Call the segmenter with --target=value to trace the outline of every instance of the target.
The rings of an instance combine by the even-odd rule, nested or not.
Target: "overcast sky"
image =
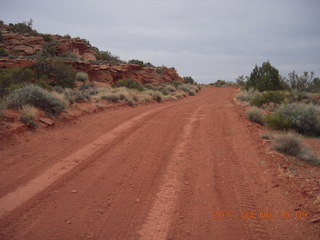
[[[320,76],[320,26],[319,22],[320,0],[85,0],[56,0],[52,1],[44,0],[0,0],[0,17],[6,24],[20,22],[32,18],[34,22],[33,26],[38,32],[65,35],[84,38],[101,50],[108,50],[124,60],[139,59],[159,66],[164,65],[176,68],[179,74],[183,76],[191,76],[198,82],[207,83],[222,79],[231,81],[241,74],[249,75],[255,64],[261,65],[264,61],[268,60],[286,76],[290,71],[295,70],[301,74],[305,71],[314,71],[316,76]]]

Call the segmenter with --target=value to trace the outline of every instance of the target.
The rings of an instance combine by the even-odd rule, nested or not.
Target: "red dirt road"
[[[0,173],[0,239],[69,239],[157,239],[320,239],[319,225],[310,224],[308,219],[297,219],[295,215],[297,208],[296,202],[292,202],[281,187],[275,186],[277,178],[263,161],[272,161],[272,156],[265,153],[262,141],[241,116],[239,107],[233,103],[235,88],[205,88],[196,96],[175,102],[156,104],[103,112],[84,117],[75,124],[70,123],[39,133],[26,133],[19,143],[3,143],[0,147],[1,160]],[[290,215],[286,217],[280,216],[279,212],[289,211]]]

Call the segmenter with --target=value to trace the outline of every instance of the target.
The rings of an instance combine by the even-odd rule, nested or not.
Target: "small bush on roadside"
[[[195,85],[186,84],[182,84],[178,86],[177,89],[181,90],[187,93],[191,96],[195,96],[196,92],[200,91],[199,90],[199,88]]]
[[[21,115],[20,117],[20,121],[24,123],[30,128],[34,129],[38,127],[36,120],[37,112],[38,114],[38,109],[30,105],[24,105],[20,110]]]
[[[280,107],[277,111],[277,113],[281,115],[282,117],[287,119],[290,120],[293,129],[294,129],[301,133],[310,135],[314,135],[319,136],[320,134],[320,108],[315,106],[310,105],[296,104],[290,104],[288,105],[284,105]]]
[[[246,115],[248,119],[249,120],[253,122],[255,122],[263,125],[264,123],[264,119],[265,117],[263,111],[261,109],[254,107],[251,108],[246,111]]]
[[[76,75],[76,81],[79,81],[84,82],[88,80],[88,74],[84,72],[77,72]]]
[[[111,103],[116,103],[120,101],[121,99],[120,95],[119,93],[115,93],[109,92],[111,93],[107,93],[101,97],[102,100],[106,100],[110,102]]]
[[[152,96],[154,98],[152,99],[158,102],[161,102],[163,100],[163,96],[161,92],[157,91],[156,90]]]
[[[260,107],[265,104],[271,103],[271,102],[279,104],[283,102],[285,98],[285,96],[282,91],[266,91],[257,95],[250,101],[250,105]]]
[[[176,91],[177,89],[172,85],[165,85],[162,89],[162,93],[165,95],[167,95],[171,93]]]
[[[153,98],[150,94],[149,95],[147,91],[143,91],[141,92],[136,92],[134,95],[134,100],[137,102],[149,102],[153,100]]]
[[[25,105],[31,105],[35,107],[39,108],[46,112],[46,113],[55,115],[63,111],[65,108],[64,104],[58,98],[54,97],[51,93],[46,90],[41,88],[41,87],[33,85],[28,85],[21,88],[15,90],[9,97],[9,99],[8,106],[12,108],[18,108],[18,109]]]
[[[267,132],[264,133],[259,136],[263,139],[269,140],[274,139],[274,136],[271,134],[273,133]]]
[[[113,89],[114,88],[125,87],[131,89],[136,89],[140,91],[142,91],[144,89],[142,84],[139,82],[135,81],[131,79],[122,79],[120,80],[119,80],[112,84]]]
[[[81,91],[70,89],[66,89],[64,92],[65,99],[71,104],[75,103],[76,102],[87,101],[91,99],[91,96],[89,92],[87,91]]]
[[[290,120],[284,117],[280,114],[276,112],[271,114],[267,116],[266,115],[265,121],[266,125],[271,128],[273,129],[280,130],[287,130],[291,128],[292,124]]]
[[[178,90],[175,92],[171,94],[177,99],[180,99],[186,97],[186,93],[185,92],[181,90]]]
[[[272,146],[273,149],[285,154],[293,156],[298,156],[298,155],[303,149],[303,145],[299,137],[298,136],[291,133],[290,133],[276,137],[274,144]]]
[[[315,164],[320,164],[320,163],[316,156],[311,149],[304,145],[298,136],[292,133],[287,134],[276,137],[274,143],[272,144],[272,148],[277,151],[284,154],[294,156],[304,161]]]

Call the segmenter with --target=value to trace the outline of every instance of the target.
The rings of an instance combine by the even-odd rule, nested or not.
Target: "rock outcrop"
[[[46,44],[42,36],[24,36],[19,34],[11,33],[2,33],[3,41],[0,45],[0,47],[3,47],[10,55],[19,56],[30,56],[34,55],[39,51],[42,49],[42,45]]]
[[[17,58],[17,59],[4,58],[0,58],[0,68],[15,68],[20,67],[24,68],[26,67],[30,67],[37,61],[34,59],[21,59]]]
[[[58,55],[62,55],[66,53],[71,53],[79,59],[90,60],[96,60],[96,54],[91,48],[88,44],[79,38],[74,38],[64,37],[56,35],[48,35],[51,41],[46,43],[44,36],[46,35],[33,36],[20,34],[9,32],[4,26],[0,30],[2,38],[2,42],[0,44],[0,48],[4,48],[10,55],[15,56],[33,56],[35,55],[49,44],[55,47]]]
[[[153,84],[157,85],[162,83],[174,81],[182,81],[182,79],[177,73],[175,69],[171,68],[163,67],[155,68],[143,67],[139,65],[131,64],[112,65],[102,64],[96,65],[85,62],[68,62],[66,63],[71,64],[76,71],[86,72],[88,74],[90,81],[106,82],[111,84],[116,81],[120,79],[131,79],[140,82],[144,84]]]
[[[56,47],[57,45],[57,52],[61,54],[69,52],[73,53],[76,57],[80,59],[82,58],[86,60],[96,60],[96,54],[87,43],[83,42],[80,38],[62,38],[58,36],[54,36],[53,39],[57,42]]]
[[[131,79],[146,84],[152,84],[157,85],[168,82],[175,81],[182,81],[182,79],[173,68],[161,67],[144,67],[134,64],[122,64],[118,65],[100,64],[92,64],[92,60],[96,60],[96,53],[87,42],[79,38],[71,38],[68,36],[64,37],[57,35],[48,35],[40,34],[36,36],[32,36],[27,34],[20,34],[12,32],[8,26],[2,25],[0,28],[1,37],[0,48],[4,48],[10,56],[8,57],[0,57],[0,68],[31,67],[37,60],[37,55],[41,50],[49,52],[52,51],[59,56],[60,56],[66,53],[71,53],[77,57],[78,61],[66,61],[66,63],[72,65],[73,69],[78,72],[85,72],[89,75],[89,80],[92,81],[110,84],[120,79]]]
[[[120,79],[130,79],[146,84],[160,85],[160,84],[173,81],[182,81],[182,79],[177,73],[175,69],[171,68],[163,67],[153,68],[147,67],[143,67],[139,65],[131,64],[112,65],[104,64],[92,64],[88,62],[82,61],[67,61],[64,63],[71,65],[75,71],[80,72],[87,72],[90,81],[102,82],[104,83],[111,84],[116,81]],[[28,67],[32,67],[32,66],[36,61],[36,59],[28,59],[18,58],[14,59],[6,58],[0,58],[0,68]]]

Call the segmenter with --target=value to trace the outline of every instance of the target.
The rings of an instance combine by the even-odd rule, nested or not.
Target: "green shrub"
[[[273,102],[279,104],[283,102],[285,98],[285,96],[282,91],[266,91],[257,95],[251,100],[250,104],[254,106],[260,107],[265,104]]]
[[[51,93],[46,90],[41,88],[41,87],[33,85],[27,85],[27,86],[15,90],[9,97],[9,99],[8,106],[12,108],[16,108],[18,109],[25,105],[31,105],[35,107],[39,108],[46,112],[48,114],[52,114],[54,115],[59,113],[63,111],[65,108],[64,104],[58,99],[55,97],[51,95]]]
[[[217,80],[216,82],[211,85],[213,85],[217,87],[224,87],[229,86],[232,84],[228,82],[227,82],[224,80]]]
[[[58,51],[57,53],[56,41],[52,41],[47,43],[43,45],[41,50],[37,52],[37,57],[40,58],[51,58],[57,56]]]
[[[258,67],[257,65],[256,65],[251,73],[246,85],[247,88],[252,87],[260,91],[279,90],[283,89],[283,84],[280,77],[279,72],[276,68],[271,65],[268,61],[261,64],[263,65]]]
[[[34,68],[36,72],[38,77],[45,75],[49,77],[50,79],[54,79],[54,85],[68,88],[72,88],[74,87],[75,77],[75,73],[71,66],[65,64],[63,59],[59,58],[55,58],[50,61],[50,60],[43,59],[35,63],[33,67]]]
[[[142,84],[139,82],[129,79],[123,79],[119,80],[112,84],[113,89],[114,88],[125,87],[131,89],[136,89],[140,91],[142,91],[144,89]]]
[[[263,125],[264,123],[264,119],[265,117],[263,111],[261,109],[254,107],[251,108],[246,111],[246,115],[248,119],[249,120],[253,122],[255,122]]]
[[[3,96],[24,85],[24,84],[31,83],[35,78],[35,74],[31,69],[27,68],[15,68],[11,69],[0,69],[0,97],[4,97]]]
[[[4,57],[9,55],[7,51],[2,47],[0,47],[0,57],[3,56]]]
[[[301,133],[311,135],[315,135],[319,136],[320,134],[320,108],[315,106],[310,105],[296,104],[287,104],[289,105],[284,105],[280,107],[277,111],[277,113],[281,115],[284,118],[288,119],[292,123],[291,127]]]
[[[195,84],[196,83],[192,77],[190,76],[187,76],[183,77],[183,83],[188,84]]]
[[[61,55],[59,56],[65,60],[74,61],[78,60],[78,58],[71,52],[66,52]]]
[[[76,75],[76,79],[77,81],[81,81],[84,82],[88,80],[88,74],[84,72],[77,72]]]
[[[32,27],[33,20],[31,19],[27,22],[25,21],[21,23],[14,24],[10,23],[9,26],[9,30],[13,31],[14,32],[22,34],[27,34],[25,33],[35,36],[40,35],[36,32],[38,31],[33,30]]]
[[[119,57],[112,54],[108,51],[101,51],[98,49],[93,47],[93,48],[96,52],[97,53],[96,58],[99,61],[101,61],[105,63],[114,64],[119,64],[124,62],[122,61],[121,61]]]
[[[237,99],[241,101],[244,101],[249,102],[259,94],[259,92],[252,89],[248,89],[250,90],[244,90],[240,91],[237,95]]]
[[[271,128],[273,129],[280,130],[287,130],[291,128],[292,124],[290,120],[284,117],[280,114],[276,112],[271,114],[267,116],[266,115],[265,121],[266,125]]]
[[[45,42],[52,42],[53,40],[51,36],[52,35],[47,34],[43,34],[42,36]]]
[[[136,59],[131,59],[133,60],[129,60],[128,63],[129,64],[134,64],[142,66],[144,66],[144,62]]]
[[[289,134],[282,135],[275,138],[275,140],[272,145],[272,148],[277,151],[284,154],[294,156],[304,161],[315,164],[319,164],[320,163],[313,151],[302,143],[300,139],[297,135],[291,133],[287,133]]]
[[[81,91],[70,89],[66,89],[64,92],[65,97],[67,101],[71,104],[72,104],[76,102],[87,101],[91,99],[91,95],[88,90]]]
[[[170,83],[176,88],[179,88],[177,87],[183,83],[175,80]]]

